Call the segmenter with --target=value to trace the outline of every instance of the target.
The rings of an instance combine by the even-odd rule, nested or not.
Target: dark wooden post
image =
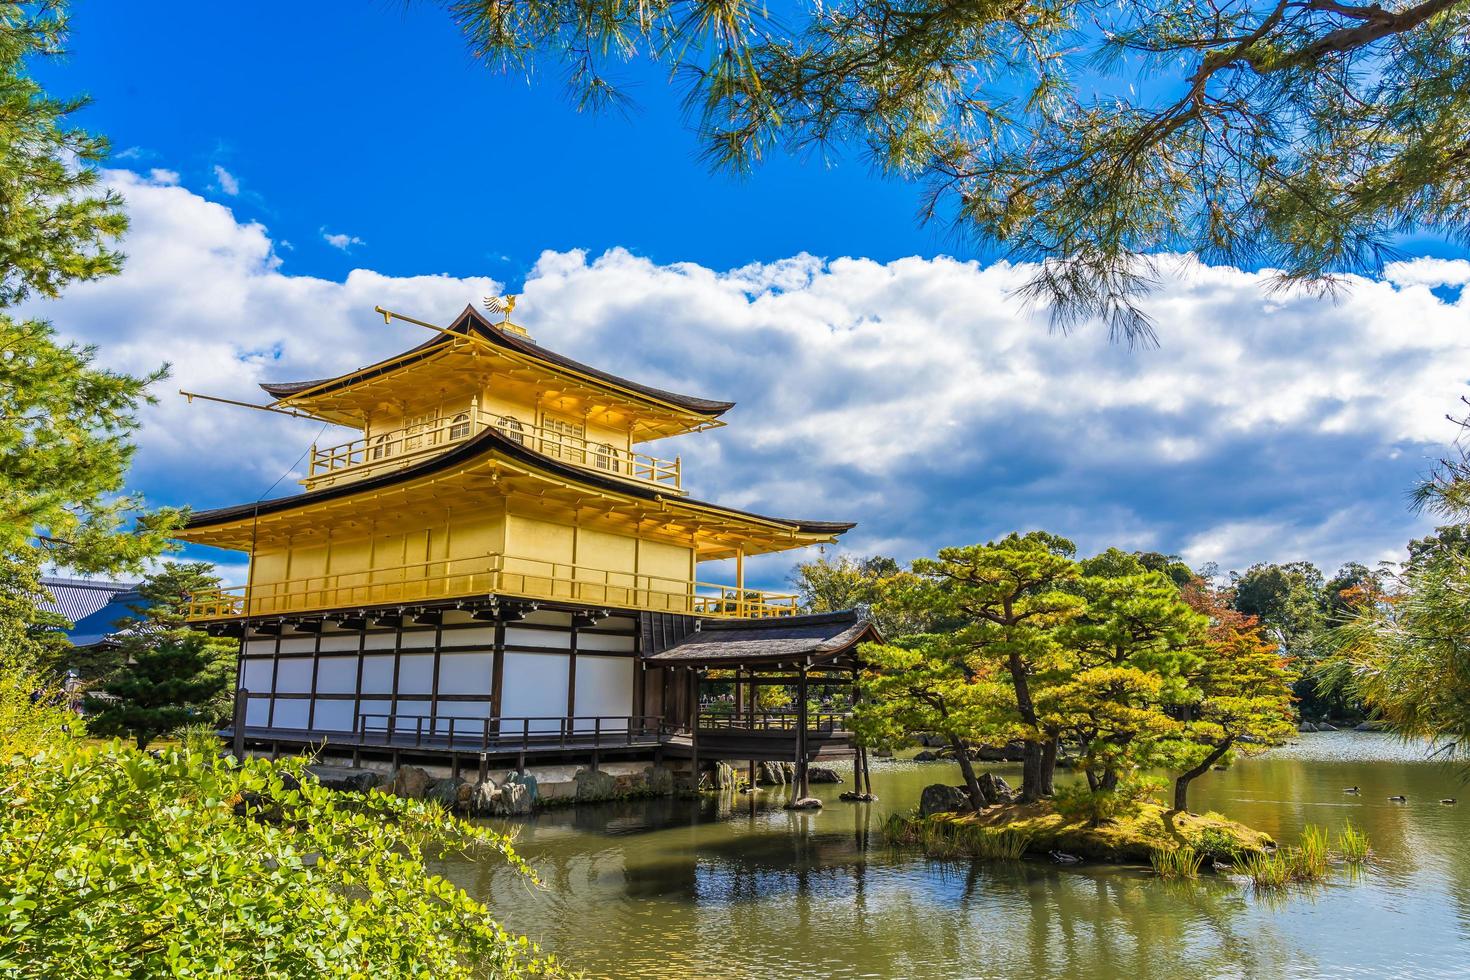
[[[245,738],[245,726],[248,707],[249,693],[247,689],[240,687],[236,692],[233,715],[232,730],[232,751],[237,761],[243,761]]]
[[[745,722],[748,730],[753,732],[755,726],[757,698],[757,686],[755,682],[755,671],[752,667],[749,672],[746,685],[749,708]],[[755,760],[751,759],[748,763],[748,781],[751,788],[755,787],[756,783],[757,765]]]
[[[687,685],[689,700],[688,715],[691,737],[692,773],[694,790],[698,791],[700,779],[699,764],[698,716],[699,706],[699,673],[697,668],[690,668],[690,681]]]
[[[808,720],[807,697],[807,665],[804,660],[799,666],[797,691],[798,691],[796,770],[797,798],[809,797],[809,787],[807,765],[807,734]]]

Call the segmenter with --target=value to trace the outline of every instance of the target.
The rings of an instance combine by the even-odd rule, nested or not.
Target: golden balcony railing
[[[724,618],[764,618],[793,615],[798,611],[796,595],[596,568],[500,554],[472,558],[441,560],[387,568],[296,578],[278,582],[215,590],[194,596],[189,606],[189,619],[196,621],[423,602],[491,594]]]
[[[309,490],[345,479],[357,479],[382,471],[397,469],[463,441],[492,426],[520,444],[542,454],[604,474],[682,492],[681,461],[678,457],[671,461],[589,439],[573,433],[532,424],[510,417],[475,409],[415,425],[361,437],[331,447],[312,447],[307,478],[301,481]]]

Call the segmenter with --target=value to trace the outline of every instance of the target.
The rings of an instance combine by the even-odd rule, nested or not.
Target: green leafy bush
[[[1137,814],[1142,804],[1149,801],[1162,787],[1156,779],[1141,778],[1122,779],[1114,790],[1092,790],[1085,784],[1080,783],[1058,788],[1053,799],[1054,808],[1067,820],[1086,819],[1090,825],[1096,826],[1108,821]]]
[[[451,818],[436,808],[378,793],[361,796],[326,791],[303,774],[304,761],[221,760],[215,746],[187,745],[156,758],[116,742],[90,746],[62,738],[42,752],[11,754],[0,766],[0,940],[0,976],[61,978],[205,975],[373,977],[412,974],[444,978],[558,974],[559,968],[525,939],[504,932],[485,907],[445,880],[425,872],[424,858],[451,849],[511,863],[530,875],[503,835]]]

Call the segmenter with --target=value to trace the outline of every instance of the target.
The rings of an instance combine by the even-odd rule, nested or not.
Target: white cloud
[[[154,168],[149,171],[148,179],[153,183],[161,185],[177,185],[180,180],[180,176],[177,171],[161,168]]]
[[[238,196],[240,192],[240,184],[238,178],[222,166],[215,164],[213,168],[217,186],[222,193],[230,197]]]
[[[1444,259],[1423,257],[1408,261],[1398,261],[1389,263],[1385,266],[1384,275],[1387,280],[1402,286],[1418,285],[1432,288],[1439,286],[1462,286],[1470,283],[1470,261],[1463,259]]]
[[[1406,262],[1390,283],[1355,279],[1339,302],[1268,293],[1259,274],[1198,265],[1151,299],[1163,349],[1133,352],[1108,344],[1101,329],[1061,338],[1011,298],[1027,269],[938,259],[791,258],[722,272],[687,263],[664,266],[617,249],[595,258],[581,252],[544,252],[525,282],[517,318],[546,346],[659,387],[739,401],[726,428],[645,447],[661,455],[683,454],[686,483],[696,496],[781,516],[859,520],[844,547],[913,554],[1038,526],[1073,536],[1085,552],[1112,544],[1177,551],[1193,562],[1241,568],[1256,560],[1372,561],[1395,552],[1428,525],[1405,508],[1402,491],[1456,433],[1445,419],[1470,379],[1470,307],[1401,284],[1446,273]],[[382,325],[375,303],[444,324],[463,306],[506,287],[490,277],[396,276],[356,268],[341,282],[285,273],[268,230],[184,189],[116,170],[107,177],[127,198],[132,219],[124,275],[75,287],[44,311],[66,336],[98,344],[107,365],[138,372],[170,359],[175,375],[144,415],[134,480],[155,499],[211,507],[253,499],[297,461],[310,442],[349,434],[275,416],[181,400],[174,387],[260,401],[259,381],[330,376],[419,343],[413,327]],[[777,555],[753,567],[778,583],[790,558]]]
[[[351,246],[366,244],[361,238],[343,233],[330,233],[324,227],[320,231],[324,241],[333,247],[345,251],[349,250]]]

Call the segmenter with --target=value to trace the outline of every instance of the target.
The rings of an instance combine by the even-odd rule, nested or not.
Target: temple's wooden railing
[[[189,606],[189,619],[207,620],[422,602],[491,594],[727,618],[767,618],[797,613],[797,596],[721,585],[500,554],[470,558],[438,560],[393,567],[303,577],[245,587],[214,590],[194,596]]]
[[[497,752],[571,748],[614,748],[657,739],[667,733],[661,717],[631,715],[575,716],[455,717],[373,712],[361,712],[354,719],[353,739],[363,745],[379,744],[398,748],[433,747],[467,751]]]
[[[700,730],[775,732],[795,731],[799,724],[799,715],[792,711],[733,714],[725,712],[701,712],[695,721]],[[850,713],[821,712],[808,715],[807,727],[809,731],[827,732],[846,731]]]
[[[681,491],[681,459],[671,461],[600,442],[560,430],[535,425],[510,417],[475,409],[420,424],[360,437],[334,447],[312,447],[308,475],[301,483],[310,490],[345,479],[355,480],[377,472],[397,469],[463,441],[492,426],[530,450],[607,475]]]

